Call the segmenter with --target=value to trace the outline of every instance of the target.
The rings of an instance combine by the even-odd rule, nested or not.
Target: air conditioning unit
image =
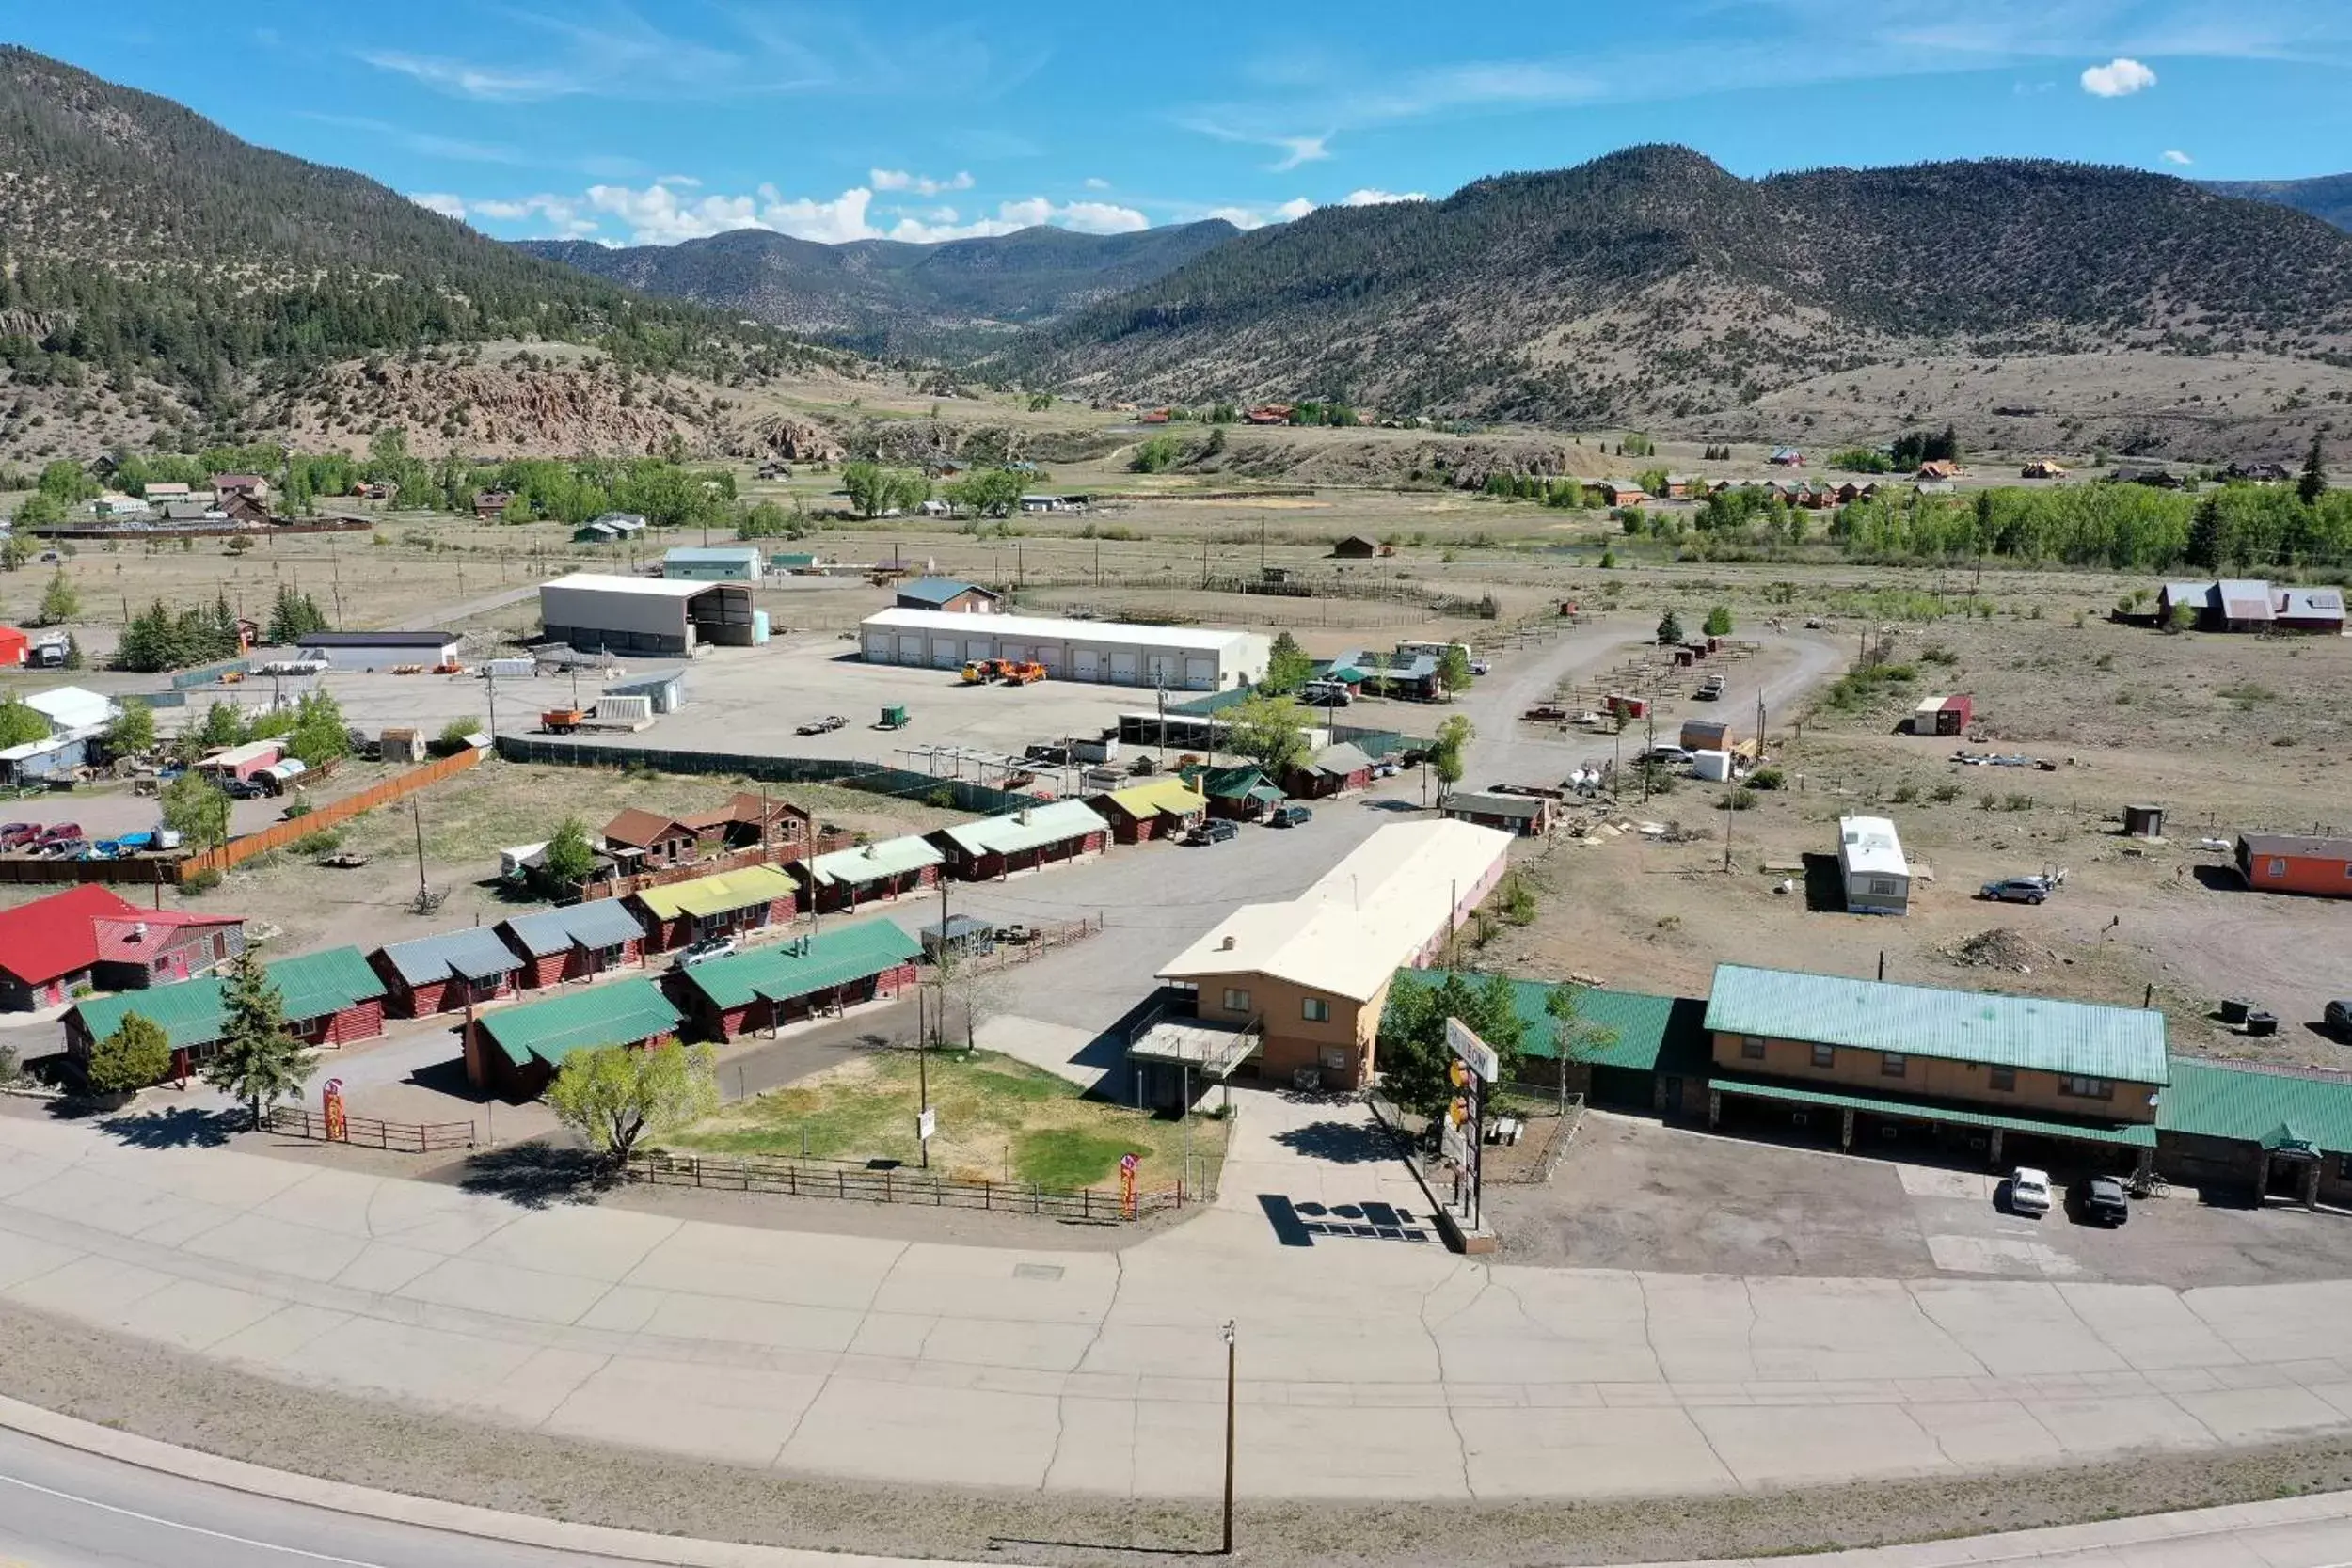
[[[1883,1141],[1893,1142],[1900,1136],[1900,1130],[1898,1125],[1891,1123],[1882,1124],[1880,1132]]]
[[[1801,1109],[1790,1112],[1790,1119],[1792,1127],[1803,1128],[1809,1124],[1809,1113],[1805,1110]]]

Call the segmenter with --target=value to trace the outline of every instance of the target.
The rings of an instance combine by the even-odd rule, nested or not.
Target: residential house
[[[723,1042],[763,1030],[772,1033],[785,1023],[904,993],[916,984],[917,941],[893,921],[882,919],[822,929],[775,945],[696,964],[669,977],[670,993],[702,1034]]]
[[[215,501],[225,509],[233,498],[242,498],[265,506],[270,498],[271,488],[266,477],[248,474],[215,474],[210,481]]]
[[[798,885],[788,873],[771,865],[754,865],[674,883],[640,889],[628,896],[646,931],[645,950],[650,953],[673,951],[697,942],[788,924],[797,907]]]
[[[490,927],[469,927],[386,945],[369,956],[369,961],[384,981],[387,1011],[399,1018],[422,1018],[510,995],[524,962]]]
[[[345,946],[273,960],[262,966],[268,984],[279,992],[283,1014],[295,1037],[312,1047],[333,1047],[379,1037],[383,1032],[385,984],[356,947]],[[170,1076],[183,1076],[214,1053],[226,1030],[228,976],[218,974],[156,987],[150,990],[83,1000],[65,1019],[68,1053],[86,1062],[91,1044],[119,1031],[125,1016],[135,1011],[164,1028],[174,1057]]]
[[[1370,787],[1374,760],[1355,745],[1343,742],[1322,748],[1287,771],[1282,784],[1293,798],[1319,799]]]
[[[141,990],[203,974],[244,951],[243,917],[142,909],[100,884],[80,884],[0,912],[0,1010],[37,1010],[61,1005],[81,991]]]
[[[2222,471],[2221,477],[2226,481],[2265,483],[2284,483],[2296,477],[2292,470],[2282,465],[2273,462],[2234,462]]]
[[[1954,480],[1963,475],[1963,469],[1958,461],[1944,459],[1931,459],[1920,463],[1914,477],[1922,480]]]
[[[2021,469],[2021,478],[2031,480],[2057,480],[2068,477],[2068,468],[2053,460],[2035,460],[2025,465]]]
[[[496,489],[485,489],[475,492],[471,499],[472,510],[478,520],[493,521],[501,519],[507,508],[516,499],[512,492]]]
[[[1259,821],[1286,800],[1285,793],[1260,768],[1250,766],[1217,768],[1198,766],[1185,771],[1185,779],[1206,799],[1209,816],[1242,821]]]
[[[780,864],[802,858],[813,849],[818,827],[812,814],[787,800],[739,790],[722,807],[686,816],[681,824],[695,831],[702,842],[727,850],[760,848],[770,851]]]
[[[2221,628],[2228,631],[2257,631],[2269,628],[2275,619],[2275,605],[2268,582],[2252,579],[2221,579],[2214,586]]]
[[[1057,800],[938,830],[928,836],[945,854],[947,872],[962,881],[993,879],[1101,852],[1107,845],[1110,829],[1104,819],[1082,800]]]
[[[574,531],[573,542],[577,544],[612,545],[623,543],[644,531],[650,524],[640,514],[606,513],[582,525]]]
[[[956,579],[926,576],[898,586],[894,608],[977,614],[995,613],[1001,609],[1002,595],[984,587]]]
[[[1837,1127],[1839,1147],[1850,1149],[1865,1124],[1887,1143],[1917,1130],[1995,1168],[2011,1161],[2073,1165],[2088,1156],[2153,1164],[2159,1096],[2170,1081],[2164,1015],[2159,1011],[1723,964],[1717,966],[1704,1022],[1712,1039],[1708,1120],[1719,1126],[1731,1101],[1750,1118],[1803,1126],[1822,1116]]]
[[[683,820],[636,807],[628,807],[605,824],[601,834],[605,850],[632,871],[650,870],[692,863],[702,859],[707,837],[704,831]]]
[[[2110,482],[2122,483],[2136,483],[2153,488],[2177,490],[2188,487],[2189,482],[2169,469],[2158,467],[2123,466],[2115,469],[2109,476]]]
[[[1791,447],[1783,446],[1772,449],[1767,460],[1770,465],[1779,467],[1803,467],[1806,462],[1801,450]]]
[[[173,501],[186,501],[193,496],[192,486],[186,482],[151,482],[141,487],[141,495],[151,505]]]
[[[254,493],[239,492],[228,496],[216,503],[216,509],[224,520],[254,526],[267,525],[273,521],[266,499]]]
[[[1627,507],[1637,506],[1648,499],[1647,493],[1638,484],[1630,481],[1602,480],[1592,483],[1587,489],[1597,492],[1609,507]]]
[[[2335,588],[2284,588],[2276,590],[2272,625],[2276,629],[2335,635],[2343,634],[2346,626],[2344,591]]]
[[[1090,797],[1087,803],[1109,825],[1115,841],[1125,845],[1178,836],[1206,816],[1209,800],[1177,777],[1161,777]]]
[[[539,989],[569,980],[584,980],[640,961],[645,931],[626,901],[601,897],[527,915],[509,917],[493,928],[522,962],[517,982],[525,989]]]
[[[802,861],[796,868],[805,886],[810,907],[821,913],[854,910],[934,887],[946,860],[945,852],[918,833],[858,845]]]
[[[1664,495],[1665,499],[1689,499],[1692,495],[1694,486],[1703,486],[1703,481],[1688,475],[1669,474],[1667,478]]]
[[[1379,556],[1381,548],[1376,539],[1363,534],[1352,534],[1334,541],[1329,553],[1335,558],[1358,560],[1372,559]]]
[[[1289,423],[1295,411],[1295,405],[1288,404],[1270,404],[1251,407],[1243,413],[1243,421],[1248,424],[1262,426],[1285,425]]]
[[[463,1045],[468,1080],[472,1086],[517,1101],[537,1098],[573,1053],[613,1046],[650,1050],[675,1040],[685,1016],[651,978],[634,978],[479,1015],[468,1026]]]
[[[2233,861],[2248,887],[2260,891],[2296,893],[2352,898],[2352,838],[2312,835],[2251,833],[2238,836]]]
[[[1549,797],[1477,791],[1454,791],[1440,803],[1439,812],[1445,818],[1502,831],[1521,837],[1541,837],[1550,832],[1556,803]]]

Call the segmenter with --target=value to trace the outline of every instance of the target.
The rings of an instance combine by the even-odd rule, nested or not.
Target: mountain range
[[[609,247],[583,241],[516,241],[521,250],[646,293],[723,307],[801,335],[878,357],[963,357],[993,348],[1009,328],[1051,319],[1156,279],[1241,232],[1224,219],[1100,236],[1042,225],[1004,235],[925,245],[879,239],[825,245],[762,230],[737,230],[669,245]]]
[[[2274,181],[2201,182],[2204,188],[2224,196],[2271,202],[2309,214],[2343,230],[2352,230],[2352,172],[2296,180]]]

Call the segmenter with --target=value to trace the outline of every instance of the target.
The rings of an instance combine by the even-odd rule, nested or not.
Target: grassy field
[[[1225,1147],[1225,1123],[1197,1117],[1190,1126],[1087,1097],[1073,1084],[1016,1060],[988,1053],[933,1054],[929,1066],[930,1093],[939,1127],[932,1143],[932,1170],[961,1180],[1012,1181],[1064,1188],[1112,1185],[1123,1153],[1140,1155],[1139,1187],[1164,1189],[1183,1179],[1188,1146],[1201,1186],[1212,1182]],[[917,1061],[909,1053],[865,1056],[803,1083],[739,1103],[665,1141],[677,1148],[724,1155],[799,1156],[833,1159],[898,1159],[912,1166],[920,1157],[914,1128],[919,1102]]]

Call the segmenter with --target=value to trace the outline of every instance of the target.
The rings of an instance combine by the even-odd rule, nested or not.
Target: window
[[[1327,1022],[1330,1016],[1329,1004],[1324,999],[1310,996],[1302,1000],[1302,1017],[1309,1022]]]
[[[1352,1067],[1349,1051],[1343,1047],[1327,1046],[1321,1049],[1319,1055],[1319,1064],[1323,1070],[1334,1072],[1345,1072]]]
[[[1836,1057],[1836,1051],[1833,1046],[1822,1044],[1814,1044],[1811,1049],[1811,1061],[1814,1068],[1821,1069],[1828,1069],[1835,1067]]]
[[[2060,1094],[2073,1097],[2100,1100],[2111,1100],[2114,1090],[2113,1081],[2101,1078],[2073,1076],[2060,1079]]]
[[[1997,1091],[2013,1091],[2016,1087],[2016,1069],[2012,1067],[1995,1067],[1989,1068],[1989,1088]]]
[[[1226,1012],[1239,1014],[1247,1014],[1250,1011],[1251,1000],[1249,991],[1244,989],[1226,988],[1223,992],[1223,1007]]]
[[[2265,875],[2272,879],[2282,878],[2286,873],[2286,861],[2282,858],[2269,858],[2265,863]]]
[[[1766,1056],[1766,1041],[1760,1037],[1747,1037],[1742,1039],[1740,1050],[1741,1057],[1750,1060],[1763,1060]]]
[[[1901,1053],[1882,1053],[1882,1076],[1896,1078],[1905,1077],[1907,1069],[1907,1056]]]
[[[595,966],[600,969],[617,967],[622,961],[624,949],[620,943],[598,948],[594,950]]]

